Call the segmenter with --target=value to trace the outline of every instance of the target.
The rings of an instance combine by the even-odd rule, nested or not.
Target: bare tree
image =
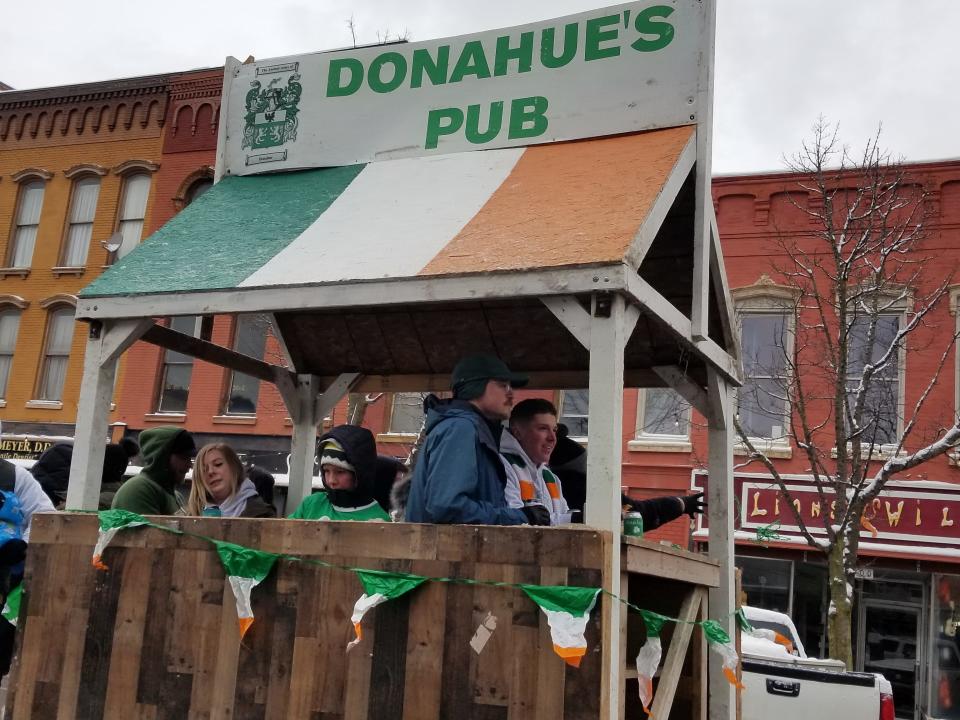
[[[793,205],[809,222],[809,230],[778,231],[775,237],[780,250],[770,268],[774,283],[789,290],[784,301],[787,321],[767,326],[767,342],[744,343],[744,363],[748,380],[740,394],[736,428],[752,462],[762,464],[771,475],[806,543],[823,554],[828,566],[829,589],[828,634],[830,655],[852,665],[851,608],[861,529],[871,530],[870,514],[889,479],[950,450],[960,439],[960,424],[952,412],[945,421],[935,407],[922,412],[956,342],[956,331],[934,326],[934,313],[948,301],[949,272],[925,253],[928,199],[923,188],[910,178],[904,165],[879,146],[879,130],[856,157],[839,141],[836,128],[820,118],[811,137],[786,164],[799,178]],[[785,482],[761,436],[770,437],[769,428],[781,428],[805,457],[823,513],[823,527],[811,528],[800,513],[799,502]],[[915,363],[910,379],[922,384],[906,404],[900,380],[906,352],[927,352],[934,368],[921,379]]]

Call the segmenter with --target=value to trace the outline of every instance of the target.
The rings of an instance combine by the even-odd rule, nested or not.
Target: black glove
[[[697,514],[703,514],[707,506],[705,502],[703,502],[703,491],[692,495],[686,496],[680,498],[683,504],[683,513],[688,515],[692,518]]]
[[[539,526],[549,526],[551,523],[550,515],[547,509],[541,505],[524,505],[521,509],[526,516],[529,524]]]

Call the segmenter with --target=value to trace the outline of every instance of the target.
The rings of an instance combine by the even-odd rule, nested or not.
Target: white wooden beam
[[[710,406],[708,418],[708,485],[709,557],[720,565],[720,586],[709,590],[710,617],[718,621],[730,635],[734,637],[734,622],[735,600],[733,459],[734,433],[732,418],[733,397],[732,388],[719,373],[709,370],[708,375],[708,395]],[[723,675],[720,660],[716,653],[710,653],[709,668],[709,720],[733,720],[736,715],[736,700],[733,688]]]
[[[561,268],[527,272],[486,273],[469,276],[404,278],[360,283],[329,283],[321,285],[249,288],[223,290],[79,298],[76,311],[78,319],[126,318],[233,313],[256,313],[354,307],[384,306],[428,302],[475,301],[486,299],[566,295],[604,291],[614,292],[625,288],[626,265],[620,262],[594,268]]]
[[[317,398],[320,391],[320,380],[317,376],[300,374],[296,376],[296,390],[293,404],[287,406],[293,425],[289,466],[289,482],[286,503],[286,512],[288,516],[298,508],[303,499],[311,493],[316,451],[317,426],[321,418],[317,418],[315,413]]]
[[[721,295],[719,313],[727,351],[732,358],[739,363],[741,356],[739,334],[736,330],[734,310],[724,263],[722,247],[715,213],[712,203],[709,208],[710,223],[711,259],[710,269],[712,280],[719,285]]]
[[[92,510],[98,509],[106,442],[108,437],[108,418],[119,356],[153,324],[152,320],[139,319],[114,322],[95,323],[90,326],[84,360],[84,366],[77,412],[77,416],[66,503],[67,509]]]
[[[325,387],[322,394],[317,398],[315,412],[318,422],[331,413],[338,402],[344,398],[356,385],[361,380],[362,376],[357,373],[343,373],[337,377],[334,381]]]
[[[709,416],[710,408],[706,392],[688,378],[686,374],[677,365],[656,366],[651,369],[696,410],[705,417]]]
[[[224,65],[223,82],[221,95],[220,120],[218,130],[214,182],[219,182],[226,170],[225,152],[227,137],[227,120],[231,115],[232,110],[229,106],[232,85],[242,64],[236,57],[228,56]]]
[[[653,243],[690,172],[694,166],[697,154],[696,134],[694,133],[682,151],[661,190],[631,243],[626,255],[626,262],[634,270],[638,269]]]
[[[692,290],[693,303],[691,313],[692,339],[699,341],[708,338],[710,282],[709,208],[712,204],[711,181],[714,49],[716,5],[714,0],[699,3],[700,12],[705,14],[704,21],[701,25],[703,34],[699,39],[698,46],[701,50],[700,69],[695,107],[697,146],[695,185],[694,252],[693,265]]]
[[[541,301],[582,346],[590,350],[590,325],[591,321],[590,314],[577,300],[575,296],[542,296]]]
[[[628,313],[625,298],[617,293],[610,295],[595,295],[592,300],[589,389],[591,418],[588,427],[589,451],[587,457],[589,481],[585,508],[587,524],[611,533],[611,542],[605,556],[603,579],[604,589],[616,596],[621,596],[621,498],[620,493],[622,458],[624,350],[638,314]],[[620,641],[623,618],[623,606],[606,598],[602,603],[603,665],[601,677],[601,717],[605,720],[620,720],[624,697],[623,648]]]

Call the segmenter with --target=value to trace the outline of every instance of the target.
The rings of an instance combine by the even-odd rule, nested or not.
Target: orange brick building
[[[155,175],[160,158],[162,133],[167,111],[167,81],[163,75],[62,87],[0,93],[0,352],[0,415],[6,435],[72,436],[82,365],[85,327],[74,327],[73,314],[76,293],[139,241],[145,219],[150,214]],[[121,246],[111,253],[103,244],[112,237]]]

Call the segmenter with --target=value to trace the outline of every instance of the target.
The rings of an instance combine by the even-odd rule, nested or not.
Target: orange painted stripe
[[[501,271],[614,262],[621,261],[694,131],[690,126],[598,139],[528,147],[508,176],[475,217],[420,271],[419,275],[431,275]]]

